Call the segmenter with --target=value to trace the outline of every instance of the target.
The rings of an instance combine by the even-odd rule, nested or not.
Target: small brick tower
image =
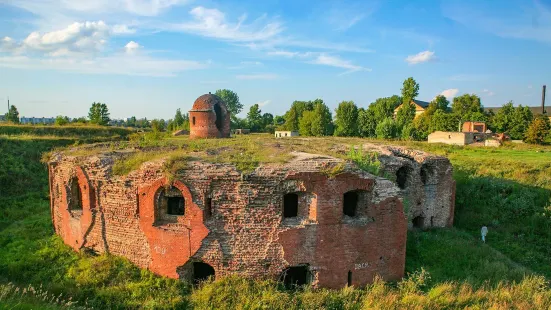
[[[201,96],[196,99],[192,108],[189,112],[190,122],[190,138],[226,138],[230,137],[230,114],[224,101],[216,95],[210,93]]]

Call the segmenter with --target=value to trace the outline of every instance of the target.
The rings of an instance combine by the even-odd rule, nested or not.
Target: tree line
[[[539,144],[551,141],[551,126],[547,116],[533,114],[529,107],[520,105],[515,108],[510,100],[495,114],[491,111],[485,111],[480,98],[474,94],[466,94],[453,98],[451,103],[444,95],[438,95],[432,100],[420,115],[416,115],[416,107],[414,100],[418,97],[420,85],[410,76],[403,82],[400,94],[377,99],[365,108],[359,107],[352,101],[341,101],[333,113],[322,99],[307,101],[294,101],[284,115],[276,116],[269,113],[262,113],[261,108],[258,104],[252,105],[244,118],[237,117],[244,109],[238,95],[230,89],[219,89],[214,93],[226,103],[231,116],[231,129],[246,128],[254,132],[263,132],[272,133],[276,130],[297,131],[303,136],[332,136],[411,140],[425,141],[429,134],[435,131],[461,131],[462,124],[467,121],[484,121],[492,132],[507,133],[513,139]],[[177,109],[175,116],[167,121],[160,119],[153,120],[130,118],[117,125],[139,128],[151,128],[157,132],[182,130],[189,130],[189,115]],[[88,118],[80,118],[70,121],[68,117],[58,116],[55,121],[58,126],[70,123],[88,123],[104,126],[110,123],[110,115],[106,103],[94,102],[90,108]],[[5,119],[14,123],[20,122],[16,106],[11,107]]]

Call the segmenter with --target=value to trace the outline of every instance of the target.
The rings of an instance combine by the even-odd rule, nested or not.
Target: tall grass
[[[457,188],[456,220],[454,229],[440,229],[410,232],[408,236],[406,268],[410,275],[399,283],[385,283],[379,279],[370,286],[337,290],[311,290],[288,291],[274,281],[254,281],[237,277],[223,278],[192,289],[186,283],[157,276],[146,270],[141,270],[123,258],[89,253],[76,253],[53,234],[49,211],[47,167],[40,162],[41,154],[55,148],[72,145],[77,139],[57,139],[53,137],[13,136],[9,138],[0,138],[0,292],[9,292],[0,297],[0,308],[45,309],[63,308],[65,302],[70,301],[72,307],[86,307],[102,309],[133,308],[262,309],[453,309],[459,308],[482,309],[548,309],[551,305],[551,293],[545,277],[551,278],[551,204],[550,200],[551,148],[508,146],[495,150],[454,147],[412,143],[412,146],[448,156],[454,165]],[[236,163],[246,172],[262,162],[280,162],[288,160],[291,149],[365,161],[369,170],[374,161],[368,154],[348,152],[351,145],[361,145],[366,140],[337,138],[274,140],[268,136],[254,136],[216,140],[190,140],[182,137],[141,142],[136,157],[121,161],[119,173],[127,173],[153,157],[167,157],[166,172],[176,174],[192,156],[214,161]],[[47,292],[44,300],[16,290],[30,286]],[[479,239],[480,225],[486,225],[491,229],[485,245]],[[134,144],[125,142],[121,144],[105,144],[103,150],[116,150]],[[61,295],[60,304],[48,298]],[[169,147],[170,153],[158,148]]]

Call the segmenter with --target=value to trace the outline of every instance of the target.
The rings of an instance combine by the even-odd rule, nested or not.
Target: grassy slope
[[[409,233],[406,269],[411,272],[425,268],[432,278],[417,275],[402,283],[396,288],[379,284],[368,290],[352,290],[287,293],[272,282],[256,282],[232,278],[209,284],[190,294],[182,283],[161,278],[135,268],[123,259],[106,256],[93,257],[74,253],[52,234],[47,196],[47,171],[39,162],[40,154],[52,148],[70,144],[70,140],[33,138],[15,139],[0,138],[0,154],[4,155],[0,165],[0,272],[0,283],[10,281],[20,286],[43,285],[52,294],[64,294],[72,297],[82,305],[86,303],[93,307],[186,307],[191,303],[198,308],[222,308],[248,305],[254,309],[262,303],[275,308],[348,308],[422,305],[428,307],[461,307],[469,305],[478,305],[484,308],[496,303],[514,302],[518,306],[551,302],[551,291],[542,289],[541,279],[529,279],[515,286],[499,287],[498,292],[484,285],[496,285],[502,281],[520,281],[525,273],[533,272],[550,277],[549,213],[544,210],[549,205],[551,168],[550,149],[542,149],[537,154],[534,148],[486,150],[419,144],[415,146],[448,155],[454,164],[458,183],[456,219],[456,229]],[[481,224],[489,225],[490,233],[486,246],[477,240]],[[0,292],[0,308],[15,304],[13,298],[2,297]],[[480,289],[476,291],[458,284],[445,284],[450,280],[463,281]],[[43,302],[41,306],[54,308],[63,307],[63,303]],[[42,301],[29,298],[23,300],[32,305]],[[216,142],[198,142],[197,149],[204,143],[220,143]],[[351,144],[359,144],[357,139],[350,139]]]

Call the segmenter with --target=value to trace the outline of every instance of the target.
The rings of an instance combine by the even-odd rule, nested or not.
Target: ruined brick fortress
[[[52,219],[55,230],[65,242],[76,250],[85,248],[126,257],[137,265],[164,276],[194,281],[233,274],[257,278],[273,278],[289,285],[309,283],[316,287],[339,288],[348,285],[365,285],[379,275],[386,280],[399,280],[404,274],[407,226],[424,228],[452,226],[455,184],[452,178],[452,166],[446,158],[396,147],[364,145],[365,149],[378,152],[384,177],[376,176],[361,170],[352,162],[320,154],[293,152],[292,159],[284,163],[261,163],[252,173],[242,173],[233,164],[211,162],[193,158],[175,176],[167,177],[164,167],[166,159],[151,160],[125,176],[114,175],[112,169],[115,162],[141,150],[106,151],[80,156],[65,152],[54,153],[49,163]],[[229,115],[223,101],[210,94],[199,97],[190,113],[192,137],[225,137],[229,135]]]

